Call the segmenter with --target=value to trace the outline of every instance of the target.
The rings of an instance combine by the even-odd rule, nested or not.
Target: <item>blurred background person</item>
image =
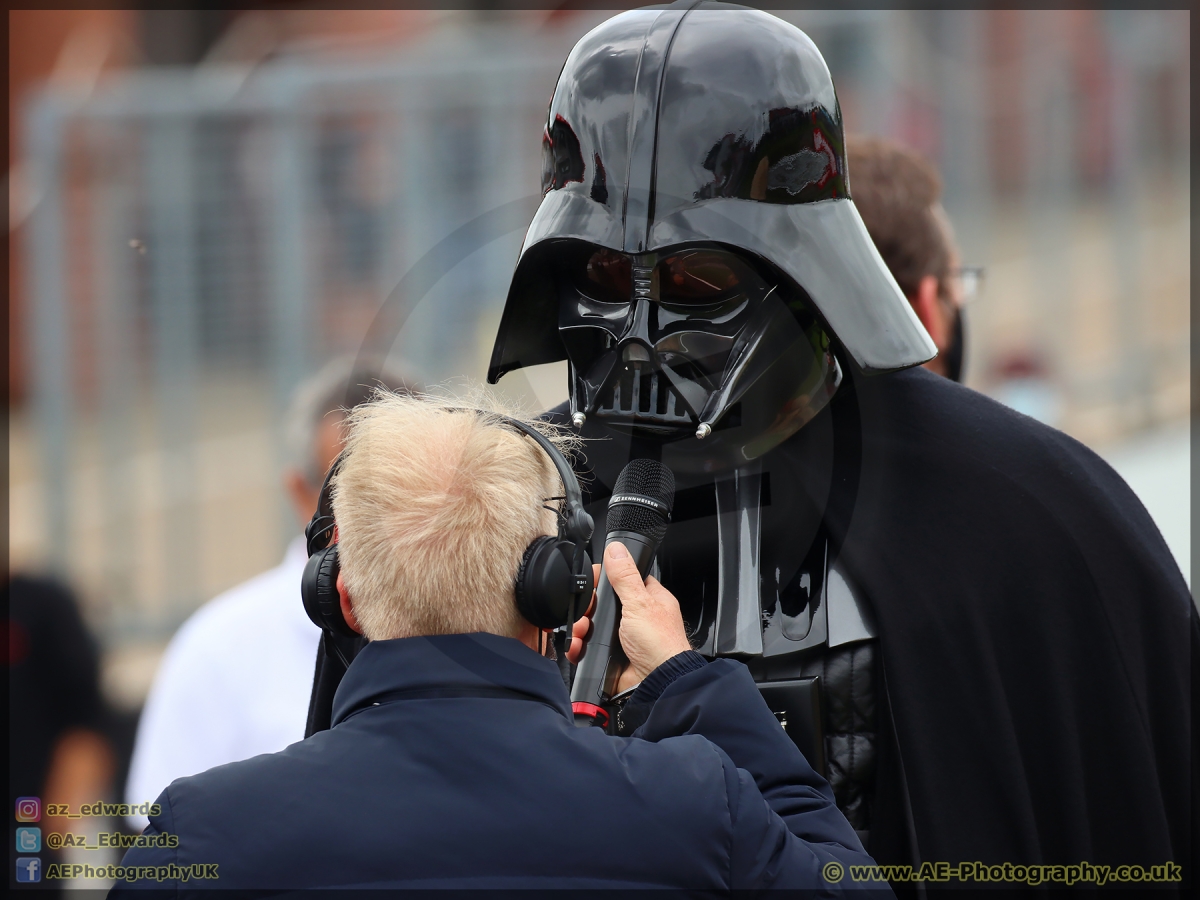
[[[979,298],[985,273],[982,266],[964,266],[952,221],[942,204],[943,179],[930,158],[896,140],[870,135],[847,136],[847,157],[852,194],[873,242],[938,349],[938,355],[924,367],[956,381],[963,381],[1027,415],[1084,438],[1063,419],[1062,388],[1036,346],[1056,338],[1050,334],[1054,317],[1047,314],[1042,320],[1042,335],[1021,350],[993,355],[990,376],[967,378],[965,308]],[[1147,506],[1186,578],[1190,580],[1188,510],[1171,498],[1186,489],[1189,472],[1187,433],[1177,427],[1153,431],[1124,443],[1085,440],[1111,464]],[[1010,283],[1004,296],[996,292],[969,337],[978,347],[996,344],[1000,313],[1021,303]],[[1128,333],[1133,341],[1144,339],[1152,320],[1129,324]],[[1119,385],[1109,389],[1114,398],[1122,396]],[[1144,309],[1134,314],[1140,318],[1148,315]],[[1163,278],[1167,272],[1156,272],[1154,277]]]
[[[983,272],[977,268],[963,269],[950,222],[941,204],[942,182],[934,166],[923,156],[893,141],[876,137],[850,135],[847,139],[847,161],[853,199],[880,254],[936,346],[939,354],[924,365],[933,372],[961,382],[964,365],[964,338],[963,306],[969,292],[973,296]]]
[[[51,832],[84,833],[99,822],[47,815],[47,805],[67,804],[76,815],[81,805],[112,799],[117,755],[109,733],[113,721],[100,689],[98,647],[82,617],[72,590],[53,578],[24,574],[12,575],[6,590],[8,614],[6,641],[9,684],[9,809],[15,809],[17,798],[39,798],[40,817],[10,818],[9,887],[16,885],[16,857],[39,857],[41,865],[62,861],[62,853],[46,846],[44,839]],[[52,891],[63,885],[47,885]]]
[[[193,614],[175,635],[164,654],[141,716],[126,788],[127,803],[153,801],[172,780],[230,762],[279,750],[303,738],[320,630],[307,617],[300,600],[300,582],[307,556],[303,533],[294,536],[278,566],[216,597]],[[368,400],[378,386],[411,392],[413,382],[380,359],[335,358],[296,389],[286,417],[289,460],[282,478],[299,527],[305,526],[313,514],[326,471],[342,449],[345,412]],[[146,816],[130,816],[130,825],[145,827]]]

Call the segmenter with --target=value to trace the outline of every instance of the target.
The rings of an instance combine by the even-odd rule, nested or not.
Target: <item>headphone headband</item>
[[[547,437],[527,423],[499,414],[493,414],[504,423],[512,426],[535,441],[542,448],[553,463],[564,486],[565,499],[564,504],[565,519],[570,537],[577,543],[586,545],[590,541],[592,534],[592,523],[589,515],[586,519],[586,533],[583,533],[584,519],[578,514],[583,512],[582,491],[576,475],[562,453]]]
[[[323,480],[319,494],[317,507],[312,518],[305,529],[307,555],[311,557],[317,552],[329,546],[335,524],[333,519],[329,486],[332,478],[340,469],[347,452],[343,449],[330,466]]]

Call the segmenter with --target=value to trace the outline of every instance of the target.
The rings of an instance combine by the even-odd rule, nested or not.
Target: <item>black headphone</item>
[[[558,515],[558,536],[538,536],[526,549],[515,578],[515,595],[518,608],[524,618],[539,629],[550,629],[573,624],[586,610],[595,583],[589,549],[594,526],[592,518],[583,508],[581,488],[570,464],[550,440],[528,424],[499,414],[489,414],[518,430],[538,443],[551,459],[563,483],[565,491],[564,503]],[[323,482],[316,510],[305,530],[309,558],[302,577],[301,592],[305,610],[312,621],[322,629],[344,637],[358,638],[343,616],[336,584],[339,571],[337,543],[330,543],[335,527],[331,502],[331,482],[346,456],[343,451],[332,464]]]

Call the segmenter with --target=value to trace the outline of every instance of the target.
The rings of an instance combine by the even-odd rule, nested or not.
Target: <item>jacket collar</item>
[[[335,726],[354,712],[380,700],[383,695],[428,691],[468,692],[477,688],[481,697],[507,691],[524,695],[553,707],[570,720],[570,700],[558,668],[553,661],[540,656],[515,639],[484,633],[416,637],[370,642],[356,655],[334,695],[331,725]]]

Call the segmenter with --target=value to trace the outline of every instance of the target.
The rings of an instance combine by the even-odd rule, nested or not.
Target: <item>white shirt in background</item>
[[[152,803],[173,780],[230,762],[277,751],[303,738],[320,633],[304,612],[300,592],[301,577],[307,558],[303,536],[291,541],[281,565],[223,593],[197,610],[179,629],[167,647],[141,715],[125,795],[129,804]],[[130,816],[128,822],[140,831],[147,825],[146,816]]]

